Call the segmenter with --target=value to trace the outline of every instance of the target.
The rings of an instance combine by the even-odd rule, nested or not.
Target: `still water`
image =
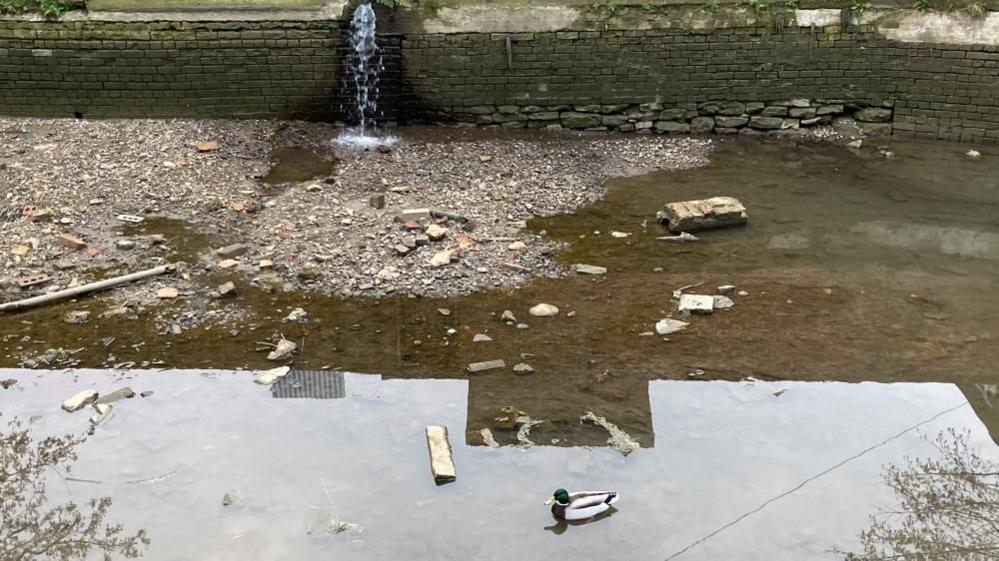
[[[86,432],[92,410],[64,413],[59,406],[68,396],[91,386],[104,394],[126,385],[153,395],[118,401],[112,417],[78,448],[79,458],[68,480],[53,476],[49,484],[49,502],[83,502],[97,496],[112,496],[110,521],[123,523],[130,532],[144,527],[152,541],[144,559],[180,561],[276,560],[497,559],[652,559],[777,561],[843,559],[831,549],[854,550],[871,514],[894,504],[894,495],[881,480],[884,465],[903,463],[906,456],[931,457],[937,453],[929,440],[950,427],[968,433],[970,446],[999,462],[999,449],[961,390],[952,384],[720,381],[649,381],[648,398],[653,437],[643,439],[643,448],[625,456],[605,446],[558,446],[558,426],[537,438],[538,446],[490,448],[472,437],[482,425],[467,426],[471,387],[466,380],[388,379],[378,375],[328,373],[304,385],[267,387],[253,383],[252,373],[227,371],[51,371],[0,370],[0,377],[19,380],[13,388],[0,391],[2,418],[32,419],[34,436]],[[616,489],[623,496],[614,515],[586,526],[558,526],[543,503],[556,487]],[[457,482],[437,487],[430,473],[424,430],[428,424],[448,425],[458,474]],[[356,524],[337,534],[326,531],[333,519]],[[983,387],[984,407],[998,407]]]

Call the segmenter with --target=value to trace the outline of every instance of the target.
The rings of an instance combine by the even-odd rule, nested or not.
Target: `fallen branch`
[[[164,265],[155,268],[88,284],[22,300],[0,304],[0,312],[7,312],[21,310],[45,304],[112,288],[121,285],[172,272],[176,269],[174,265]]]

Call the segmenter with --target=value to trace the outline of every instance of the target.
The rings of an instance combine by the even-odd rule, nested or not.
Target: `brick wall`
[[[620,30],[506,34],[473,33],[384,35],[387,71],[383,83],[383,105],[389,118],[446,117],[479,111],[485,106],[514,108],[661,103],[666,106],[691,106],[713,99],[747,102],[767,102],[797,98],[844,100],[894,108],[894,132],[960,140],[999,139],[999,47],[892,42],[866,27],[812,29],[788,27],[779,33],[771,26],[691,31],[682,29]],[[37,23],[0,21],[0,115],[115,117],[337,117],[339,99],[351,94],[343,89],[344,22],[180,22],[144,23],[55,22]]]

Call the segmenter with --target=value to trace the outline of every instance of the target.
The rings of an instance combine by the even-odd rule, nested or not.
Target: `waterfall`
[[[353,89],[354,95],[353,106],[345,108],[345,112],[354,126],[343,133],[334,141],[338,144],[359,148],[371,148],[380,144],[390,144],[396,142],[393,137],[378,136],[376,127],[378,116],[379,80],[383,65],[381,52],[376,39],[376,15],[370,3],[362,3],[356,9],[351,20],[350,35],[350,50],[347,62],[349,68],[344,89]]]

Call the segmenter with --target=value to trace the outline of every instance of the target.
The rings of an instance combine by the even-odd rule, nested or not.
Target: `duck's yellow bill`
[[[544,503],[547,505],[551,505],[555,503],[555,498],[553,497],[551,498],[550,498]]]

